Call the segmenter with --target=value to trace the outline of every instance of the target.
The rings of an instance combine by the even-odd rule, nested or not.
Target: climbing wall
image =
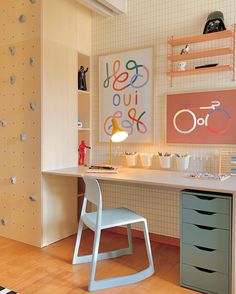
[[[41,219],[40,215],[41,205],[40,195],[41,183],[40,148],[41,144],[40,135],[40,0],[0,0],[0,235],[34,245],[40,246],[41,234]]]

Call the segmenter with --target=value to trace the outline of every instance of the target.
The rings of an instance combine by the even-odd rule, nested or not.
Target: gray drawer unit
[[[190,288],[206,293],[231,294],[231,219],[232,195],[228,194],[186,190],[181,192],[181,260],[180,265],[181,285]]]
[[[182,267],[182,282],[185,286],[199,291],[205,293],[230,294],[229,286],[228,281],[228,275],[208,270],[201,268],[183,264]]]
[[[196,245],[213,249],[219,249],[217,250],[227,251],[229,247],[229,230],[224,230],[210,227],[191,224],[185,223],[183,223],[182,230],[182,242],[188,244]]]
[[[230,206],[229,199],[225,198],[217,198],[216,195],[211,195],[211,197],[208,193],[206,197],[202,194],[193,193],[192,195],[188,193],[183,193],[182,196],[182,206],[183,208],[187,208],[205,211],[212,212],[216,212],[220,213],[229,214]]]
[[[182,260],[183,264],[186,264],[204,268],[226,274],[228,274],[229,270],[229,257],[227,252],[218,250],[211,249],[194,245],[184,244],[183,242],[182,247]]]
[[[197,210],[187,209],[183,208],[182,211],[182,221],[185,223],[207,226],[215,228],[225,229],[229,229],[230,222],[229,215],[220,213]]]

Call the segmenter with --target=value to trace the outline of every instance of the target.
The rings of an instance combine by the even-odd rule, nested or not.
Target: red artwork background
[[[236,89],[231,90],[226,90],[202,92],[177,94],[173,94],[167,95],[167,143],[207,144],[236,144]]]

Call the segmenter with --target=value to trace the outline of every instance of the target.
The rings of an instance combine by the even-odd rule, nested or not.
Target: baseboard
[[[153,233],[149,233],[150,237],[150,240],[156,242],[171,245],[180,247],[180,242],[179,238],[171,237]],[[106,229],[106,231],[108,231],[123,235],[127,235],[127,229],[123,227],[113,227],[115,228]],[[143,232],[135,229],[132,229],[132,236],[136,238],[143,239],[144,239],[144,237]]]

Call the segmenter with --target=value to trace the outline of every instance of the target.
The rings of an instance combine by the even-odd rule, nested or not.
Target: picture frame
[[[231,145],[236,144],[236,135],[233,128],[236,124],[236,102],[235,97],[236,93],[236,89],[219,89],[215,90],[204,90],[197,92],[171,93],[167,95],[167,119],[166,123],[167,125],[166,144],[208,144]]]
[[[128,137],[124,143],[131,143],[148,144],[153,142],[153,47],[134,49],[112,53],[105,55],[99,56],[99,142],[109,142],[110,140],[112,126],[111,122],[112,118],[116,118],[121,128],[128,132]]]

